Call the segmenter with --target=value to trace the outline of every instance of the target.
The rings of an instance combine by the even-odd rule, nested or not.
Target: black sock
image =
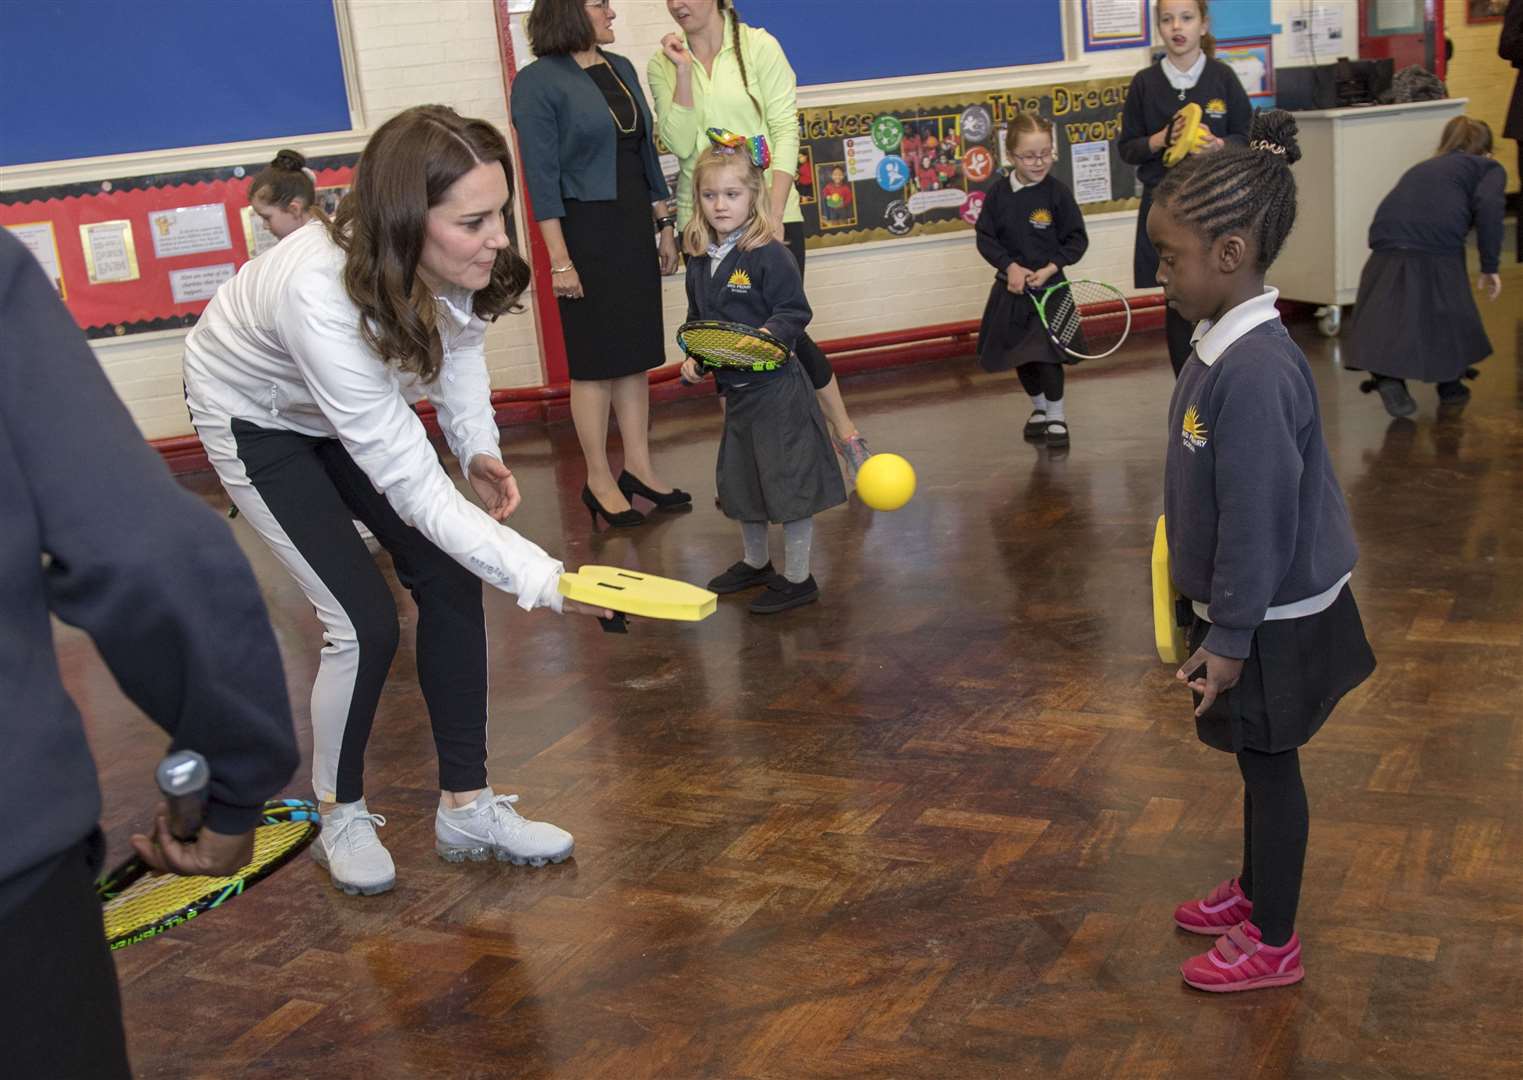
[[[1239,886],[1245,897],[1252,901],[1253,870],[1252,861],[1252,798],[1245,784],[1243,799],[1243,854],[1239,880]]]
[[[1248,800],[1251,876],[1255,893],[1253,919],[1266,945],[1274,947],[1285,945],[1294,929],[1303,871],[1309,825],[1308,805],[1296,749],[1274,755],[1246,749],[1237,754]]]

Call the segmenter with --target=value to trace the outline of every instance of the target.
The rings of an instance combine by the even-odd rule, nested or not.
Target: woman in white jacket
[[[352,188],[330,226],[313,221],[249,264],[219,290],[187,340],[184,366],[188,405],[208,456],[236,506],[299,583],[323,623],[326,642],[312,694],[313,785],[324,807],[323,831],[312,852],[344,892],[369,895],[392,888],[396,868],[374,829],[385,820],[367,810],[363,785],[364,752],[379,697],[398,641],[397,613],[389,589],[349,521],[361,520],[392,555],[397,574],[418,604],[416,664],[438,751],[440,792],[435,848],[448,860],[495,858],[539,866],[569,856],[573,837],[553,825],[522,819],[511,806],[517,796],[495,795],[486,778],[487,650],[480,581],[516,595],[520,607],[588,611],[556,593],[562,564],[502,523],[520,502],[515,480],[501,458],[483,355],[485,322],[513,308],[528,282],[528,266],[511,248],[503,217],[511,199],[511,162],[505,142],[493,125],[425,105],[399,114],[376,131],[360,159]],[[485,512],[461,495],[443,469],[411,404],[426,395]]]

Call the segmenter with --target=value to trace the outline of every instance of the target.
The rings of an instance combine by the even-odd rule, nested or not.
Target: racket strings
[[[686,353],[711,366],[755,370],[774,370],[788,359],[788,352],[779,342],[767,340],[726,328],[695,327],[684,329],[680,336],[679,343]]]
[[[242,890],[243,884],[306,843],[318,826],[309,820],[289,820],[261,826],[255,830],[253,858],[232,875],[222,877],[192,876],[150,873],[104,904],[103,909],[106,937],[110,940],[144,929],[201,900],[221,894],[234,895]]]
[[[1081,280],[1068,283],[1050,300],[1056,311],[1049,316],[1049,325],[1053,335],[1070,354],[1083,358],[1100,358],[1115,352],[1128,336],[1131,322],[1130,309],[1123,293],[1111,286],[1098,282]]]

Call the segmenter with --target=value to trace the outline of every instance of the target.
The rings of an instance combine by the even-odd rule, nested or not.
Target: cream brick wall
[[[0,173],[0,187],[29,187],[75,180],[259,160],[285,144],[311,154],[357,151],[371,129],[412,104],[439,102],[507,126],[492,0],[343,0],[358,115],[364,129],[349,133],[44,165]],[[990,276],[967,233],[821,250],[809,256],[808,285],[816,315],[812,330],[821,340],[979,317]],[[179,367],[183,334],[170,332],[100,342],[95,346],[107,372],[148,439],[190,433],[181,393]],[[1046,83],[1130,74],[1148,61],[1145,49],[1081,54],[1075,26],[1070,28],[1072,62],[1004,72],[923,77],[841,88],[812,88],[800,94],[803,105]],[[494,387],[532,386],[543,381],[538,336],[532,309],[500,320],[489,332],[487,359]],[[1089,217],[1091,248],[1080,268],[1082,275],[1112,281],[1130,291],[1134,214]],[[614,0],[618,15],[615,50],[629,57],[640,74],[671,25],[662,0]],[[665,319],[673,331],[686,313],[680,276],[664,285]],[[740,10],[764,26],[765,0],[749,0]],[[1300,0],[1274,0],[1275,18],[1284,24]],[[1347,0],[1345,37],[1352,41],[1357,30],[1355,2]],[[1288,47],[1277,41],[1277,56],[1288,56]]]
[[[1446,0],[1444,11],[1445,33],[1454,43],[1454,55],[1448,67],[1446,82],[1451,96],[1470,98],[1467,115],[1489,123],[1498,142],[1496,156],[1509,172],[1509,190],[1519,190],[1517,143],[1502,138],[1502,131],[1518,71],[1496,54],[1501,27],[1499,22],[1471,24],[1466,22],[1467,0]]]

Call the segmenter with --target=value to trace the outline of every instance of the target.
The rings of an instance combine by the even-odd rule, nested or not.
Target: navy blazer
[[[511,83],[510,110],[519,143],[521,161],[536,221],[564,217],[564,199],[611,201],[617,197],[617,129],[602,91],[569,54],[543,56],[524,68]],[[642,154],[652,203],[670,198],[654,143],[652,115],[633,66],[624,56],[599,50],[629,91],[645,124]]]

